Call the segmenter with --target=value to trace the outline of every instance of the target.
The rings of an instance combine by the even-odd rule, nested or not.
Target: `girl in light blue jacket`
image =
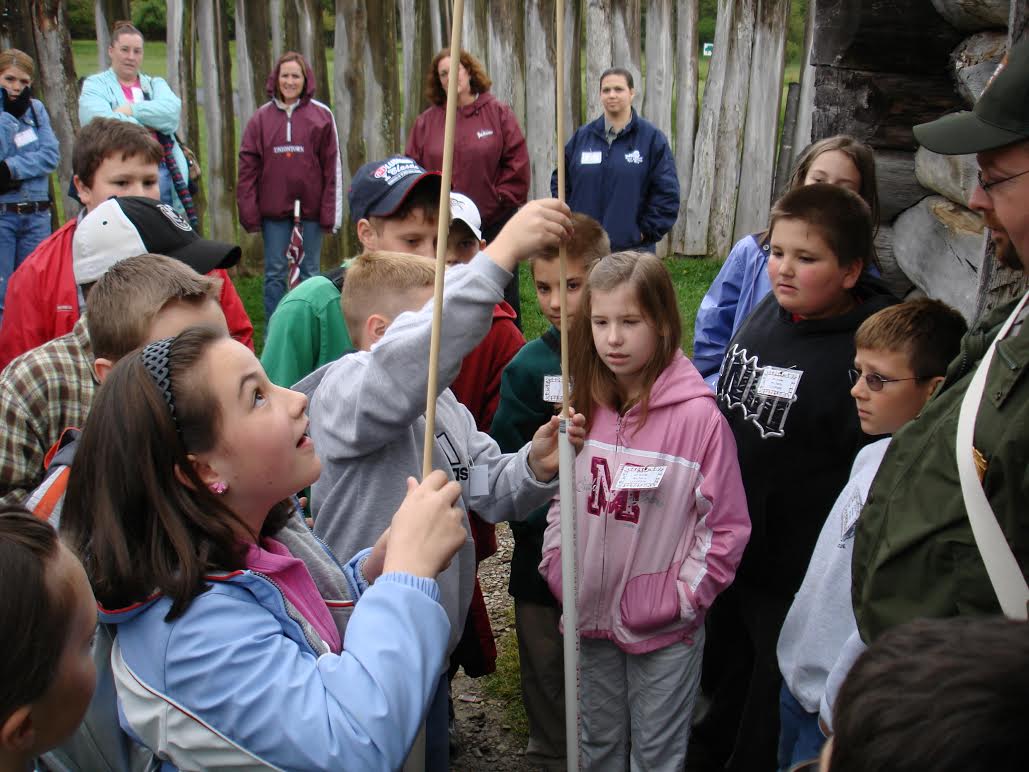
[[[82,558],[101,609],[101,621],[117,627],[111,662],[122,729],[164,761],[164,769],[274,768],[296,770],[396,770],[404,763],[444,667],[450,627],[435,578],[465,542],[464,514],[454,507],[461,487],[437,470],[420,485],[408,479],[406,496],[385,535],[342,565],[302,521],[291,496],[317,479],[321,467],[308,431],[306,396],[271,384],[251,351],[215,329],[193,327],[174,338],[160,340],[121,360],[100,388],[80,440],[61,523],[62,537]]]
[[[2,105],[0,116],[0,317],[2,317],[7,282],[13,272],[51,231],[51,219],[49,195],[49,175],[58,167],[59,149],[45,106],[39,100],[32,98],[31,84],[34,73],[34,63],[31,57],[16,48],[0,52],[0,98]]]
[[[161,200],[189,218],[194,227],[196,217],[188,187],[188,163],[176,137],[180,122],[182,102],[163,78],[145,75],[140,72],[143,56],[143,35],[130,22],[118,22],[112,31],[108,50],[111,66],[108,70],[88,77],[83,83],[79,100],[79,123],[83,126],[96,117],[112,118],[134,122],[149,128],[165,149],[166,157],[159,167]]]

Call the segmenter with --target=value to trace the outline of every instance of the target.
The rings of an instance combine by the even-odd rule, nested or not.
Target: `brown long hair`
[[[174,414],[137,353],[119,360],[97,393],[84,429],[69,480],[61,526],[62,538],[81,558],[99,603],[111,610],[142,602],[158,590],[173,601],[168,620],[181,616],[195,597],[205,591],[205,575],[211,571],[243,569],[243,552],[234,527],[242,524],[238,516],[207,488],[195,471],[187,453],[209,451],[218,440],[220,423],[217,402],[206,387],[200,364],[209,347],[226,336],[222,331],[194,326],[172,340],[168,362]],[[284,524],[293,506],[286,500],[270,511],[261,533],[272,534]]]
[[[68,637],[71,617],[69,594],[49,576],[58,557],[59,544],[56,532],[49,524],[38,519],[19,506],[7,506],[0,509],[0,587],[0,630],[4,630],[2,651],[0,655],[0,723],[16,709],[39,699],[52,684]]]
[[[848,156],[859,172],[861,179],[858,193],[868,205],[871,213],[873,228],[873,232],[878,230],[880,214],[874,152],[868,145],[849,135],[840,134],[812,143],[802,152],[788,184],[788,190],[791,191],[803,185],[811,166],[820,155],[832,151],[839,151]]]
[[[433,59],[426,77],[424,96],[427,101],[435,105],[443,105],[446,101],[446,93],[438,76],[438,64],[442,59],[450,56],[450,49],[447,47],[438,52]],[[472,91],[478,94],[484,93],[490,90],[492,82],[486,72],[483,64],[468,52],[462,49],[460,56],[460,62],[465,68],[469,75],[469,84]]]
[[[654,356],[644,369],[642,388],[638,400],[641,408],[636,430],[642,428],[647,418],[650,390],[660,374],[671,362],[681,343],[681,323],[674,288],[666,267],[655,255],[645,252],[624,251],[608,255],[595,263],[588,276],[579,313],[573,324],[570,343],[570,365],[574,388],[573,398],[576,409],[586,417],[588,429],[598,403],[623,413],[635,403],[623,395],[612,372],[601,360],[596,350],[592,333],[592,296],[595,291],[609,291],[628,283],[634,290],[637,302],[648,323],[656,330],[659,340]]]

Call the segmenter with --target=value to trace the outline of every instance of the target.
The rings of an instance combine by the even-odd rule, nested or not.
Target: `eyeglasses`
[[[850,384],[854,387],[862,377],[864,379],[870,391],[877,392],[882,391],[884,384],[898,382],[923,379],[918,376],[907,378],[901,378],[893,379],[885,378],[877,373],[872,373],[865,375],[854,369],[848,369]]]
[[[989,190],[998,185],[1029,173],[1029,168],[1023,172],[1000,179],[988,182],[984,180],[981,170],[977,172],[977,180],[980,188],[989,195]]]

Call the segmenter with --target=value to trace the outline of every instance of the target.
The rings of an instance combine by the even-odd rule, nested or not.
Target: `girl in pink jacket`
[[[650,253],[620,252],[601,259],[589,273],[581,312],[572,331],[571,356],[576,408],[587,416],[588,435],[576,462],[576,516],[581,684],[582,761],[584,768],[678,770],[684,767],[692,712],[699,685],[705,614],[715,597],[731,583],[749,536],[750,525],[734,440],[709,388],[680,349],[681,327],[673,285],[664,264]],[[556,500],[549,513],[540,572],[561,601],[560,508]]]

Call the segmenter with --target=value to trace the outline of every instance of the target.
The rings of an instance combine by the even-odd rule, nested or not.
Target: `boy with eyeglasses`
[[[958,312],[937,300],[919,299],[888,307],[867,318],[856,331],[854,367],[849,373],[862,431],[869,436],[887,436],[863,448],[856,456],[849,479],[835,503],[821,531],[805,577],[786,618],[778,641],[777,654],[783,681],[780,697],[780,737],[778,765],[781,770],[817,756],[825,737],[819,726],[820,712],[827,729],[831,724],[831,710],[835,692],[861,647],[851,601],[851,559],[855,527],[872,482],[893,434],[917,416],[944,378],[949,363],[957,355],[967,324]]]

